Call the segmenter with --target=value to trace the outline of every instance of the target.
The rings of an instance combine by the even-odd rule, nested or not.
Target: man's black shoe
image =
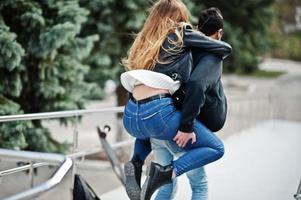
[[[126,163],[124,167],[125,181],[125,185],[126,191],[130,199],[131,200],[140,200],[141,189],[140,185],[141,181],[142,165],[142,164],[132,161],[130,161]]]
[[[149,174],[142,188],[141,195],[141,200],[150,200],[153,193],[160,187],[164,185],[172,182],[172,173],[173,171],[171,165],[165,166],[166,167],[159,165],[161,164],[154,163],[152,162],[150,166],[149,173]]]

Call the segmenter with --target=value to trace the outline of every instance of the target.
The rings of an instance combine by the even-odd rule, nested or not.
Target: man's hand
[[[196,142],[196,136],[194,132],[188,133],[186,132],[178,131],[176,135],[173,139],[177,144],[178,146],[182,148],[186,146],[187,142],[191,139],[192,140],[192,144]]]

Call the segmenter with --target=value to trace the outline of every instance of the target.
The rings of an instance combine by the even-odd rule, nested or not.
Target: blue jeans
[[[165,166],[171,164],[174,158],[185,154],[182,148],[178,147],[174,142],[164,141],[163,140],[151,139],[151,144],[155,158],[155,162]],[[208,189],[207,180],[205,172],[204,167],[200,167],[186,173],[189,180],[191,186],[192,194],[191,200],[208,200]],[[176,179],[173,179],[173,183],[165,185],[160,188],[155,199],[156,200],[161,200],[174,199],[175,193],[177,186]]]
[[[135,103],[131,100],[126,104],[123,119],[123,124],[128,133],[141,140],[148,140],[149,138],[153,138],[172,141],[177,132],[181,117],[181,112],[176,110],[173,104],[173,100],[170,98],[162,98],[141,104]],[[222,157],[224,153],[224,146],[220,139],[200,122],[196,120],[194,124],[194,131],[196,135],[196,141],[193,145],[190,141],[184,149],[188,151],[185,154],[172,163],[173,169],[178,176],[191,170],[215,161]]]

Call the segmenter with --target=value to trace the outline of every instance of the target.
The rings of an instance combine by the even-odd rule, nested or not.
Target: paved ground
[[[209,191],[210,200],[218,200],[222,199],[231,200],[287,200],[292,199],[297,190],[301,177],[301,147],[300,143],[301,139],[301,123],[281,120],[266,121],[248,129],[246,129],[230,137],[225,140],[226,151],[225,158],[208,166],[207,171],[208,175],[210,192]]]
[[[301,64],[295,62],[271,59],[267,59],[260,67],[267,70],[275,69],[286,71],[286,74],[276,79],[270,79],[243,77],[228,75],[223,77],[229,106],[227,122],[223,130],[217,134],[225,140],[229,140],[248,128],[253,127],[268,120],[275,119],[289,121],[301,121],[301,92],[300,88],[301,84]],[[84,117],[81,124],[76,128],[80,131],[79,140],[79,150],[85,150],[100,146],[95,129],[96,125],[103,125],[108,123],[113,126],[112,133],[109,137],[109,141],[113,143],[116,138],[116,132],[118,129],[118,122],[115,115],[105,114],[107,115],[95,114]],[[82,174],[95,189],[98,194],[103,194],[121,185],[114,176],[110,169],[101,171],[99,166],[90,168],[82,168],[77,171]],[[15,191],[19,191],[28,187],[28,181],[19,182],[19,177],[23,177],[22,180],[26,180],[26,175],[12,176],[0,179],[2,185],[4,182],[6,187],[2,186],[0,190],[0,198]],[[72,134],[75,127],[62,127],[56,122],[44,122],[52,130],[54,137],[61,141],[72,141]],[[38,199],[66,199],[70,199],[70,189],[71,181],[70,174],[60,188]],[[114,96],[111,96],[104,101],[98,102],[93,102],[87,107],[92,108],[109,107],[115,105],[116,101]],[[46,168],[40,173],[43,177],[39,176],[35,182],[42,181],[49,177],[52,171]],[[1,170],[9,168],[14,164],[8,163],[4,163],[3,160],[0,164]],[[234,187],[235,183],[231,182]]]
[[[226,151],[224,158],[205,167],[208,176],[209,184],[209,200],[218,200],[222,199],[229,200],[287,200],[292,199],[297,190],[301,177],[301,148],[300,144],[301,138],[301,123],[279,120],[263,122],[252,128],[247,129],[231,136],[224,140]],[[188,180],[185,176],[181,176],[178,181],[178,191],[174,200],[179,200],[190,199],[191,193]],[[121,187],[103,195],[102,199],[107,200],[124,199],[128,199],[123,188]]]

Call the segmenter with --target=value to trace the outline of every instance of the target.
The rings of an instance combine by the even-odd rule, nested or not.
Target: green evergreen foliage
[[[41,0],[37,1],[27,0],[5,0],[0,2],[0,115],[6,115],[76,109],[83,109],[86,97],[96,90],[97,86],[93,83],[89,83],[84,80],[85,75],[89,72],[89,66],[83,63],[90,54],[95,42],[99,40],[99,35],[89,35],[81,36],[80,31],[84,22],[86,22],[89,11],[79,6],[78,0]],[[0,124],[0,147],[20,149],[26,149],[36,151],[61,152],[67,150],[67,145],[56,142],[51,136],[50,132],[42,126],[41,121],[36,120],[31,122],[4,123]]]
[[[296,17],[296,8],[301,6],[301,0],[280,0],[275,3],[274,8],[276,16],[273,21],[272,26],[270,30],[271,52],[272,56],[277,58],[288,59],[299,61],[301,61],[301,31],[297,29],[287,32],[283,31],[285,26],[293,26],[297,24]]]
[[[7,122],[0,125],[0,144],[1,148],[7,148],[16,149],[18,150],[27,147],[26,139],[25,138],[25,134],[28,129],[32,127],[32,124],[29,122]],[[20,106],[17,104],[1,95],[0,96],[0,116],[5,115],[20,114],[24,113],[20,110]]]
[[[91,55],[86,59],[86,63],[91,67],[90,73],[86,76],[86,80],[95,82],[102,88],[107,79],[113,79],[119,82],[119,75],[125,69],[120,64],[121,58],[125,56],[129,48],[133,41],[133,34],[138,32],[141,28],[144,22],[147,10],[151,4],[151,1],[139,0],[129,0],[125,1],[113,0],[96,0],[90,1],[84,0],[80,0],[80,5],[90,11],[90,14],[87,21],[84,25],[82,29],[81,35],[99,34],[101,39],[94,47]],[[100,96],[94,95],[95,98]]]

